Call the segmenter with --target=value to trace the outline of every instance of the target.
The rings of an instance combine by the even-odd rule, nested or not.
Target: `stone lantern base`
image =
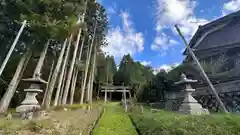
[[[186,97],[185,98],[181,105],[179,109],[179,112],[183,114],[188,114],[195,115],[208,114],[208,111],[201,106],[191,95],[189,95]]]

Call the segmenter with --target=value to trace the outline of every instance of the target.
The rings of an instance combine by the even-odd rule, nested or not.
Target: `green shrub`
[[[206,115],[198,116],[182,115],[164,111],[153,113],[148,110],[145,109],[143,113],[132,112],[130,115],[132,118],[138,129],[140,130],[141,134],[146,135],[150,134],[153,135],[240,135],[240,116],[235,115],[231,114],[218,114]]]
[[[117,104],[110,104],[112,105],[107,105],[105,110],[106,110],[103,114],[93,132],[93,135],[137,135],[137,133],[128,115],[126,114],[121,106]]]

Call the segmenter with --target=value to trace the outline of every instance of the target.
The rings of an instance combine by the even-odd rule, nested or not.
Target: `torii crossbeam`
[[[125,112],[127,112],[127,104],[126,93],[128,93],[130,98],[131,98],[130,87],[126,86],[116,86],[110,85],[106,85],[101,87],[101,92],[105,92],[105,96],[104,100],[106,104],[107,100],[107,93],[110,92],[110,93],[115,92],[121,92],[123,93],[124,101]]]

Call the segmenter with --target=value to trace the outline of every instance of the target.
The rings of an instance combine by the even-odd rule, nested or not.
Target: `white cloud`
[[[171,36],[167,36],[164,30],[169,29],[171,29],[174,34],[176,35],[176,31],[174,26],[176,23],[187,38],[188,39],[190,39],[198,28],[198,25],[200,25],[204,24],[208,22],[206,19],[202,18],[197,18],[194,14],[194,10],[196,6],[196,2],[191,0],[156,0],[157,1],[156,16],[156,24],[155,28],[156,32],[157,33],[154,41],[151,47],[153,50],[157,50],[161,52],[165,52],[171,47],[177,44],[176,39],[175,39]]]
[[[145,66],[150,66],[152,64],[151,61],[140,61],[141,64]]]
[[[174,39],[170,39],[170,37],[169,37],[164,33],[159,33],[159,35],[155,37],[153,44],[151,45],[151,49],[156,51],[158,50],[162,52],[163,54],[165,50],[168,50],[168,48],[176,44],[177,44],[179,43],[175,40]]]
[[[175,24],[178,23],[184,19],[185,19],[193,14],[193,9],[195,8],[196,2],[188,0],[157,0],[157,25],[159,25],[163,27],[167,27]]]
[[[108,7],[107,10],[108,14],[112,15],[110,14],[116,14],[117,13],[115,8],[113,7]]]
[[[111,6],[109,6],[106,8],[108,19],[111,20],[113,16],[117,16],[117,4],[116,3],[112,3]]]
[[[108,31],[107,38],[108,46],[102,48],[104,52],[115,57],[121,57],[126,54],[131,53],[129,54],[133,55],[138,52],[140,52],[144,50],[144,37],[142,32],[136,32],[135,28],[133,27],[133,23],[130,17],[129,13],[125,12],[121,12],[120,16],[122,20],[122,27],[118,26],[114,28],[112,28]]]
[[[159,67],[154,69],[154,74],[156,74],[162,70],[166,71],[167,72],[171,71],[173,69],[179,65],[181,63],[174,63],[172,64],[164,64]]]
[[[224,3],[222,11],[223,15],[225,15],[229,13],[234,12],[240,9],[240,0],[232,0],[226,3]]]

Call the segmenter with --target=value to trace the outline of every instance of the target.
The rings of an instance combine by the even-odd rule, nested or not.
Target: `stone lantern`
[[[32,119],[32,117],[36,114],[33,114],[41,109],[41,107],[38,102],[36,98],[37,94],[43,91],[40,89],[40,85],[42,84],[46,84],[47,82],[41,79],[39,75],[38,75],[35,77],[27,79],[23,79],[23,81],[24,81],[31,84],[29,88],[24,90],[26,92],[27,92],[24,100],[22,101],[20,106],[16,108],[16,112],[21,114],[21,117],[24,119]]]
[[[181,79],[180,81],[175,83],[177,85],[179,85],[183,87],[184,96],[184,100],[183,100],[181,105],[178,111],[181,113],[186,114],[190,114],[194,115],[205,114],[209,112],[201,106],[197,101],[197,100],[192,97],[192,93],[196,90],[192,88],[191,84],[195,83],[198,81],[196,80],[187,79],[185,74],[183,74],[181,75]]]

